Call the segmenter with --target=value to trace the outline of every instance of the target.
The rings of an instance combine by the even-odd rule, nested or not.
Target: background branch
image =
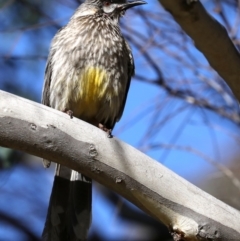
[[[209,14],[207,12],[199,0],[188,5],[186,0],[159,0],[163,7],[173,16],[176,21],[188,35],[192,38],[194,42],[196,47],[202,52],[210,64],[227,83],[228,84],[238,100],[240,100],[240,67],[240,55],[229,37],[227,32],[225,28]]]

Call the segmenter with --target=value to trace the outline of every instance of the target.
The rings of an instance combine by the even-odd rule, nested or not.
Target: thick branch
[[[240,240],[240,213],[234,209],[204,192],[134,148],[114,138],[108,138],[104,132],[76,118],[70,119],[68,115],[25,99],[0,91],[0,145],[16,149],[63,164],[84,174],[117,192],[149,214],[168,226],[175,237],[179,237],[183,240],[222,240]]]
[[[169,11],[177,22],[183,29],[193,40],[196,46],[206,57],[210,64],[227,83],[230,87],[238,100],[240,100],[240,54],[236,49],[228,35],[226,30],[223,26],[207,13],[200,1],[193,1],[189,4],[186,3],[191,1],[189,0],[158,0],[168,12]]]

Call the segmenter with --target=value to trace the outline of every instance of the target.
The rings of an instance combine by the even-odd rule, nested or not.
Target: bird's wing
[[[43,87],[41,103],[47,106],[50,106],[50,87],[51,83],[52,69],[51,63],[52,57],[54,54],[53,50],[50,50],[50,52],[47,61],[45,71],[44,83]]]
[[[131,79],[134,76],[135,72],[135,67],[134,60],[131,49],[129,45],[126,41],[124,41],[125,45],[125,50],[128,57],[127,58],[128,63],[127,78],[128,78],[126,88],[125,95],[120,109],[117,117],[117,121],[120,120],[121,117],[123,113],[126,102],[127,97],[130,85]]]
[[[44,83],[43,88],[41,102],[43,104],[50,107],[50,87],[52,79],[52,59],[55,53],[55,48],[54,50],[51,46],[47,61],[45,71]],[[65,27],[65,26],[61,28],[60,28],[54,37],[52,41],[52,45],[58,35],[62,33],[61,32]]]

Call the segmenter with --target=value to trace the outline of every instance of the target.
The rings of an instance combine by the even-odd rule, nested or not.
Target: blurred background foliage
[[[114,135],[141,150],[177,173],[228,204],[240,209],[239,156],[240,131],[238,123],[234,123],[234,116],[239,115],[238,103],[225,83],[209,65],[203,55],[196,50],[192,41],[157,1],[148,0],[149,4],[131,10],[121,21],[122,31],[133,49],[136,65],[136,75],[133,80],[123,118],[114,131]],[[40,102],[46,60],[51,39],[59,28],[66,23],[81,1],[73,0],[0,0],[0,89],[35,101]],[[0,148],[0,240],[9,241],[39,240],[44,223],[53,178],[54,166],[48,170],[43,170],[40,158],[5,148]],[[119,196],[95,182],[93,197],[93,223],[88,240],[144,240],[148,241],[159,240],[171,240],[168,229]],[[239,29],[240,15],[239,0],[201,0],[208,12],[226,28],[236,47],[240,48],[240,36]]]

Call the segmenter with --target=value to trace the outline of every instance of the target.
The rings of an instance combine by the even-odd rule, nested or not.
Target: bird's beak
[[[136,1],[130,1],[126,3],[120,4],[119,3],[117,8],[121,11],[124,11],[135,6],[146,4],[147,4],[147,2],[139,0],[134,0]]]

